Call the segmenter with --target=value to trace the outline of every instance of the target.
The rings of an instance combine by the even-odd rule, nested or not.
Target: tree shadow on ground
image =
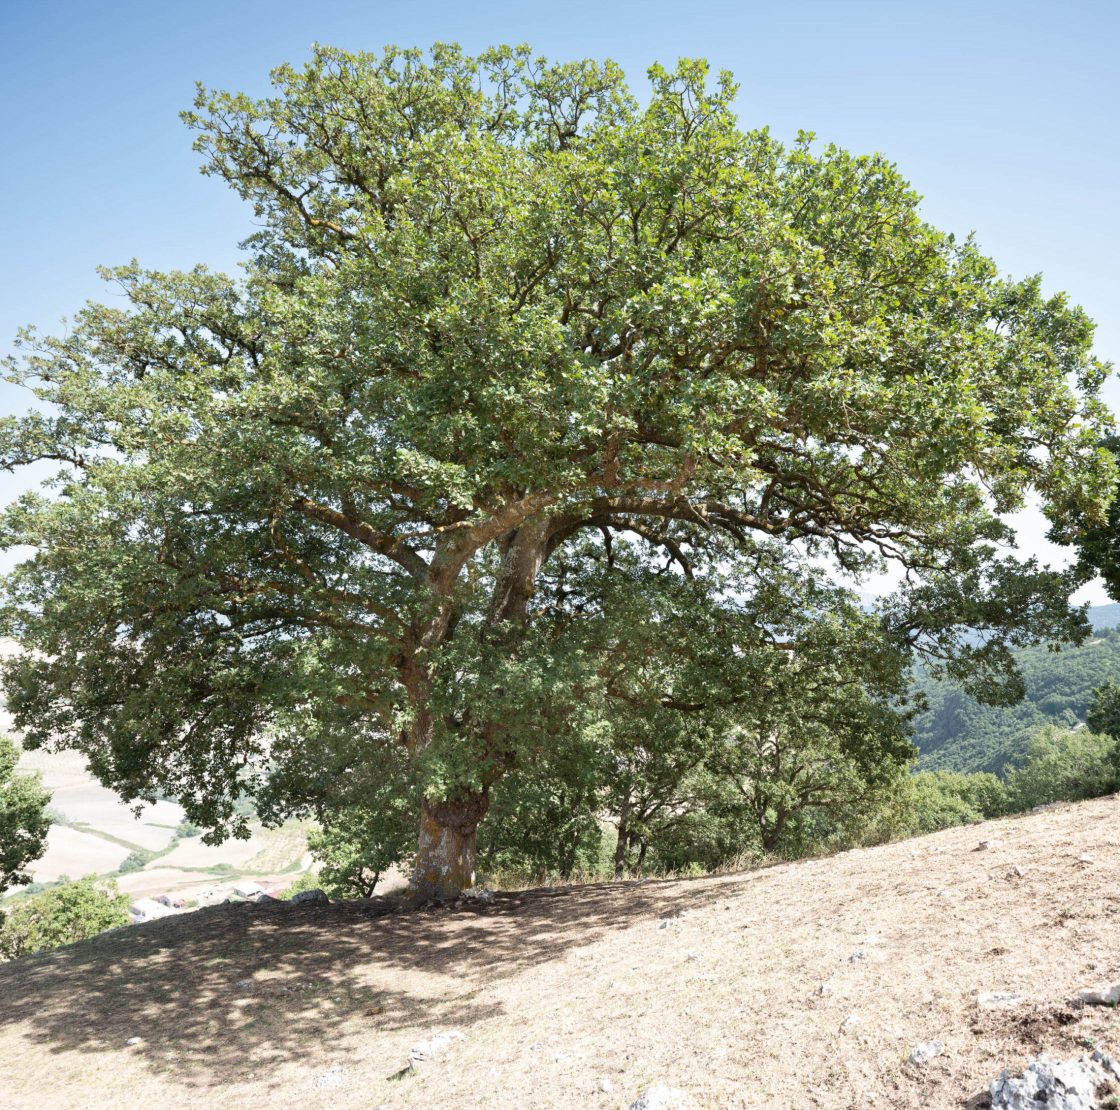
[[[652,922],[738,895],[760,872],[717,879],[605,884],[495,894],[493,903],[384,914],[367,905],[294,906],[284,902],[224,905],[119,930],[67,948],[0,965],[0,1025],[52,1052],[120,1052],[133,1036],[142,1039],[130,1049],[150,1070],[184,1087],[213,1088],[259,1076],[258,1087],[269,1088],[269,1070],[291,1063],[323,1066],[325,1043],[336,1057],[369,1045],[372,1039],[418,1029],[468,1027],[502,1013],[502,1005],[480,998],[487,986],[646,919]]]

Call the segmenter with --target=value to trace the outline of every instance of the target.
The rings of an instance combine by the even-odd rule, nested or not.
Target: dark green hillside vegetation
[[[1120,629],[1100,630],[1084,644],[1054,652],[1041,648],[1027,648],[1015,656],[1027,687],[1023,701],[1011,706],[984,706],[952,683],[920,677],[916,686],[929,699],[930,709],[914,720],[914,739],[921,753],[920,765],[924,770],[987,771],[1001,776],[1024,761],[1031,739],[1040,728],[1051,725],[1073,727],[1085,723],[1096,688],[1120,674]]]

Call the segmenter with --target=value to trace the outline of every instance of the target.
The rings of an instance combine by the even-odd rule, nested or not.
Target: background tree
[[[51,821],[48,809],[51,795],[41,786],[38,774],[18,774],[15,770],[20,751],[9,738],[0,734],[0,894],[10,886],[30,882],[26,866],[44,854]]]
[[[108,929],[129,924],[128,897],[118,891],[114,881],[99,880],[91,876],[79,880],[66,882],[33,895],[20,898],[7,909],[0,920],[0,957],[11,959],[87,939]]]
[[[1101,796],[1117,789],[1117,769],[1114,761],[1115,741],[1110,737],[1094,733],[1087,728],[1065,729],[1055,726],[1044,726],[1032,737],[1023,766],[1012,771],[1005,780],[1009,808],[1016,812],[1057,801],[1075,801]]]
[[[10,377],[34,389],[44,412],[3,423],[0,457],[6,467],[52,458],[63,465],[54,498],[25,497],[4,515],[3,541],[37,551],[7,579],[5,629],[31,650],[5,666],[9,703],[30,744],[80,747],[100,779],[131,800],[169,791],[213,837],[244,830],[236,799],[262,792],[297,748],[359,750],[375,765],[399,746],[422,795],[415,884],[420,895],[450,896],[472,879],[477,829],[495,785],[597,699],[612,614],[593,598],[560,588],[542,605],[542,574],[633,536],[652,583],[666,559],[719,593],[715,565],[747,567],[763,587],[775,543],[800,561],[827,558],[853,575],[891,560],[907,568],[906,588],[884,617],[909,646],[996,698],[1017,695],[1010,645],[1083,633],[1066,600],[1072,579],[998,557],[1005,515],[1034,490],[1060,535],[1103,512],[1115,467],[1098,445],[1106,417],[1095,395],[1106,369],[1090,355],[1091,321],[1033,280],[1006,281],[972,243],[942,234],[920,219],[917,196],[888,161],[739,129],[732,78],[693,60],[650,69],[650,94],[640,106],[612,63],[549,64],[519,47],[468,57],[453,45],[373,56],[318,47],[304,70],[279,67],[269,99],[202,90],[188,119],[210,172],[248,199],[260,222],[239,281],[204,270],[152,274],[133,264],[108,271],[124,302],[84,308],[64,337],[29,336]]]
[[[862,811],[894,781],[915,755],[907,727],[908,655],[882,636],[877,619],[861,612],[852,597],[846,604],[838,596],[824,613],[807,608],[789,652],[757,652],[744,662],[752,695],[736,709],[733,725],[710,750],[709,766],[733,786],[743,820],[753,829],[753,838],[764,854],[798,847],[806,821]]]

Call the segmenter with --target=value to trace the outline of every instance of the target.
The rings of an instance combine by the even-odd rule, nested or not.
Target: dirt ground
[[[842,855],[716,878],[593,886],[498,895],[492,905],[376,916],[358,906],[229,905],[131,928],[0,968],[0,1102],[11,1107],[272,1106],[279,1100],[314,1107],[627,1107],[649,1085],[660,1082],[686,1090],[697,1107],[981,1107],[984,1089],[1006,1064],[1016,1069],[1039,1052],[1071,1058],[1094,1046],[1120,1053],[1118,1012],[1068,1005],[1078,987],[1120,982],[1120,800],[1113,797]],[[452,1029],[465,1038],[403,1076],[412,1044]],[[943,1041],[945,1052],[920,1068],[906,1061],[915,1044]],[[1017,992],[1021,1002],[998,1010],[977,1005],[979,992]]]

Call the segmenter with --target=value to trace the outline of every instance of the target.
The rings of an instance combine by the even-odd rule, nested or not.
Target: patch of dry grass
[[[152,923],[0,968],[0,1092],[12,1107],[271,1106],[279,1099],[323,1107],[625,1107],[653,1081],[682,1087],[703,1107],[977,1107],[979,1093],[1004,1065],[1019,1066],[1038,1051],[1073,1057],[1093,1044],[1115,1053],[1120,1043],[1115,1010],[1073,1010],[1067,1002],[1081,985],[1120,980],[1120,801],[1110,798],[837,856],[706,879],[600,885],[498,894],[491,906],[375,916],[358,906],[231,905]],[[398,1081],[412,1043],[453,1028],[466,1040]],[[978,991],[1018,990],[1025,1000],[1010,1010],[984,1010],[975,1004]],[[906,1062],[913,1045],[937,1038],[947,1050],[921,1069]],[[337,1086],[316,1086],[335,1064]],[[981,838],[1000,842],[989,851],[973,851]]]

